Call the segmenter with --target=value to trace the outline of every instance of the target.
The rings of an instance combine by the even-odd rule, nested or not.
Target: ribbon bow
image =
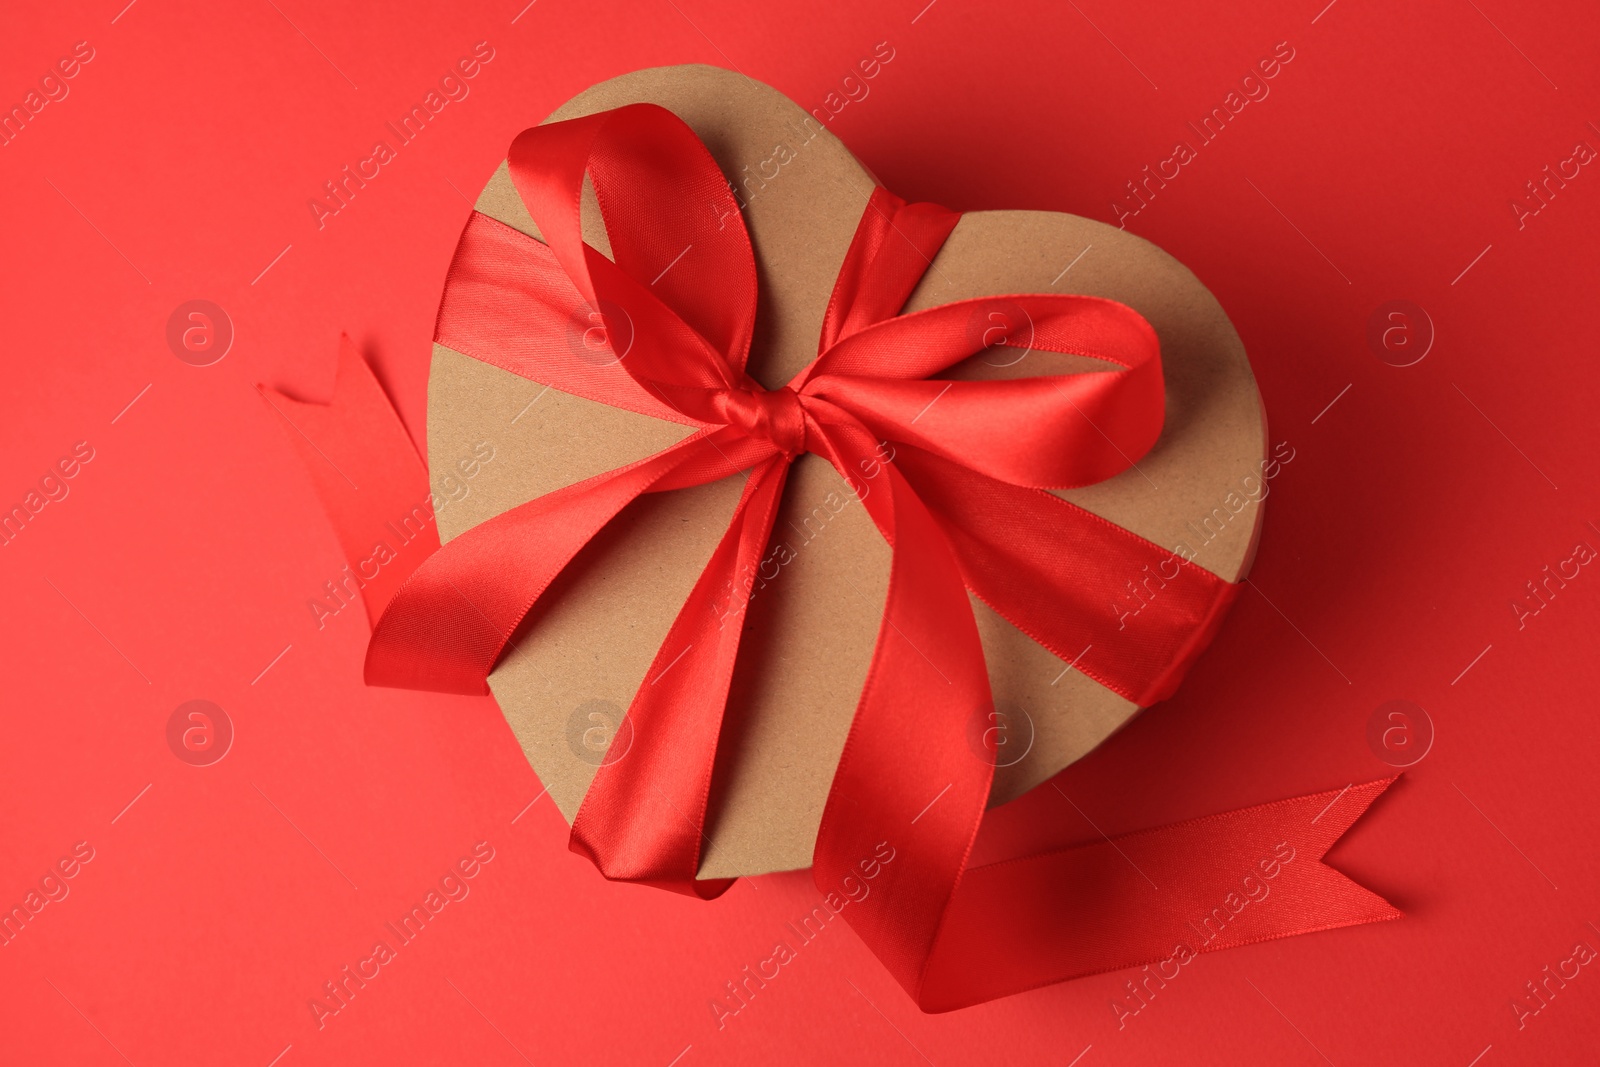
[[[1095,483],[1126,469],[1154,444],[1163,422],[1163,388],[1157,338],[1146,320],[1120,303],[1081,296],[1041,295],[969,300],[898,314],[960,216],[875,189],[839,272],[814,360],[783,388],[768,389],[747,374],[758,284],[749,238],[727,183],[695,133],[664,108],[641,104],[523,131],[509,151],[510,174],[545,242],[473,213],[450,271],[436,329],[439,343],[568,393],[693,427],[687,438],[653,456],[544,495],[474,527],[445,545],[404,583],[376,626],[365,665],[368,684],[477,694],[520,621],[577,552],[638,495],[746,476],[732,519],[627,711],[635,741],[627,759],[600,767],[573,823],[571,843],[607,876],[713,897],[732,881],[697,879],[716,749],[748,599],[737,591],[725,613],[715,606],[764,557],[791,461],[806,451],[825,457],[852,487],[894,552],[887,597],[866,683],[826,803],[813,859],[816,884],[827,893],[872,864],[875,894],[847,911],[851,923],[925,1010],[943,1010],[1051,981],[1157,957],[1134,930],[1142,916],[1107,912],[1149,904],[1091,847],[968,872],[965,864],[989,796],[994,763],[973,756],[968,729],[994,709],[969,590],[1065,662],[1141,706],[1168,695],[1231,601],[1235,586],[1046,491]],[[982,381],[934,378],[994,342],[989,316],[1022,312],[1031,323],[1030,349],[1103,359],[1105,371]],[[1170,561],[1179,565],[1137,630],[1120,630],[1110,604],[1128,575]],[[1082,899],[1086,876],[1120,901],[1082,905],[1117,928],[1084,934],[1045,904],[1065,892]],[[583,242],[579,207],[586,175],[601,206],[611,258]],[[996,913],[1027,918],[1030,944],[1005,948],[990,935]],[[572,338],[591,322],[610,332],[601,360]]]

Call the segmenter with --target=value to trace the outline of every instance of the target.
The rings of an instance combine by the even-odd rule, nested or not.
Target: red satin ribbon
[[[968,590],[1082,673],[1142,706],[1167,696],[1213,632],[1237,587],[1044,490],[1094,484],[1123,470],[1153,446],[1163,422],[1163,391],[1157,337],[1140,315],[1110,300],[1042,294],[962,301],[903,316],[898,313],[960,216],[875,189],[836,281],[815,360],[782,389],[766,390],[744,371],[756,312],[756,270],[741,214],[712,158],[685,124],[659,106],[638,105],[524,131],[509,152],[510,175],[545,239],[544,244],[474,212],[451,268],[437,324],[437,342],[567,393],[695,427],[696,433],[656,455],[532,500],[460,535],[425,562],[400,589],[376,626],[365,665],[369,684],[478,694],[518,623],[576,553],[637,496],[744,474],[747,480],[729,528],[672,626],[628,711],[635,738],[627,759],[600,767],[573,824],[571,843],[607,876],[713,897],[731,883],[697,879],[715,754],[747,602],[717,611],[724,593],[763,559],[791,460],[806,451],[826,457],[855,489],[894,552],[886,603],[868,675],[823,814],[812,866],[817,887],[829,893],[873,865],[873,894],[845,912],[865,940],[925,1010],[945,1010],[1067,977],[1143,962],[1164,937],[1162,911],[1250,872],[1232,870],[1283,830],[1280,817],[1230,812],[1210,835],[1174,826],[1142,836],[1158,853],[1146,860],[1187,888],[1166,900],[1144,899],[1115,856],[1095,846],[967,871],[966,862],[990,793],[993,764],[972,754],[968,733],[993,707]],[[949,381],[933,377],[983,349],[986,315],[1018,307],[1032,320],[1032,349],[1096,357],[1121,369],[1000,381]],[[1322,907],[1293,909],[1266,937],[1381,917],[1370,900],[1362,900],[1332,884]],[[1133,629],[1123,629],[1108,606],[1143,567],[1178,569]],[[608,327],[631,326],[631,344],[614,362],[577,359],[571,342],[597,309]],[[613,259],[582,242],[579,203],[586,174],[600,202]],[[989,937],[993,925],[1019,919],[1027,935],[1016,943]],[[1086,903],[1087,927],[1060,907],[1067,900]]]

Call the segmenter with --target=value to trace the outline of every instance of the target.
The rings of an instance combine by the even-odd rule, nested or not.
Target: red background
[[[0,155],[0,302],[8,335],[0,413],[0,503],[11,506],[80,439],[97,455],[0,555],[4,728],[0,751],[0,904],[9,909],[79,840],[96,856],[0,954],[0,1061],[46,1064],[819,1063],[1543,1064],[1588,1062],[1600,1040],[1600,976],[1587,967],[1520,1030],[1510,999],[1583,940],[1598,948],[1594,691],[1600,576],[1585,569],[1520,630],[1509,601],[1582,539],[1599,547],[1592,322],[1600,177],[1588,166],[1520,229],[1509,201],[1582,139],[1599,148],[1594,11],[1580,0],[1358,0],[1184,4],[791,3],[769,11],[720,0],[424,4],[102,0],[8,6],[0,39],[0,102],[14,103],[80,39],[97,55]],[[1296,57],[1128,226],[1179,256],[1218,294],[1251,351],[1276,440],[1297,452],[1275,482],[1253,583],[1184,689],[1057,780],[1091,819],[1114,833],[1389,774],[1365,740],[1369,716],[1391,698],[1425,707],[1438,734],[1432,748],[1330,854],[1335,865],[1399,904],[1407,918],[1201,956],[1120,1031],[1110,1005],[1128,974],[1091,977],[942,1017],[922,1016],[843,924],[836,924],[720,1031],[707,1003],[815,900],[806,874],[754,878],[711,905],[603,881],[565,846],[564,828],[491,701],[363,689],[361,615],[344,612],[319,633],[304,604],[345,562],[259,381],[311,399],[329,395],[339,332],[362,345],[420,439],[432,316],[467,204],[520,130],[590,83],[638,67],[692,61],[735,66],[814,107],[882,40],[896,56],[832,127],[893,190],[954,207],[1053,208],[1113,221],[1112,200],[1283,40]],[[320,231],[305,204],[480,39],[497,52],[470,89]],[[307,1003],[478,840],[496,850],[470,889],[321,1030]],[[238,334],[225,360],[201,369],[175,359],[163,336],[173,308],[198,297],[223,306]],[[173,708],[198,697],[223,706],[238,734],[222,762],[197,768],[175,759],[164,733]],[[1424,306],[1437,331],[1428,357],[1405,369],[1379,361],[1365,339],[1373,310],[1395,298]],[[994,820],[1071,841],[1097,834],[1048,787]]]

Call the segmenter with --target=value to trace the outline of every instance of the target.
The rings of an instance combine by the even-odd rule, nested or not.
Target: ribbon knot
[[[806,418],[800,396],[792,387],[784,386],[774,391],[758,387],[747,389],[736,389],[717,394],[712,405],[726,424],[742,431],[750,436],[770,443],[791,460],[807,450]]]

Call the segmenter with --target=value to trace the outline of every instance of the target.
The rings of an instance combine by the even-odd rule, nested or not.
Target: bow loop
[[[1072,488],[1100,482],[1132,466],[1156,443],[1163,422],[1164,398],[1158,340],[1146,321],[1123,305],[1097,298],[1076,296],[1029,296],[961,301],[890,319],[849,335],[819,357],[804,391],[850,411],[883,439],[911,444],[1003,482],[1033,488]],[[1037,376],[981,381],[931,378],[975,356],[1014,375],[1032,370]],[[1097,368],[1071,374],[1059,373],[1065,356],[1099,360]],[[991,322],[1002,319],[1008,323],[1007,344],[997,346]]]
[[[742,381],[756,313],[756,277],[749,239],[732,193],[704,146],[687,125],[657,104],[637,104],[526,130],[516,138],[508,154],[509,174],[552,256],[580,299],[573,315],[596,320],[607,335],[606,346],[613,360],[646,391],[688,421],[711,422],[710,394]],[[583,194],[586,178],[595,194],[611,259],[583,240]]]

